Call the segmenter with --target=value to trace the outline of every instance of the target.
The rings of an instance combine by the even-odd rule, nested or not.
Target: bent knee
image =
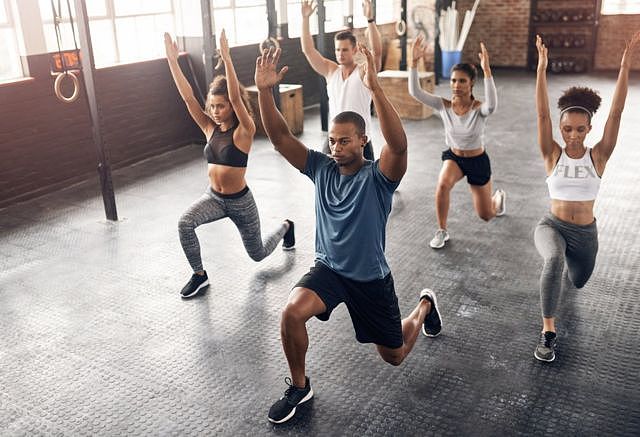
[[[307,319],[301,308],[297,304],[288,303],[282,311],[281,316],[282,324],[286,325],[306,322]]]
[[[265,257],[265,256],[264,252],[248,252],[249,257],[254,261],[257,262],[262,261]]]
[[[194,228],[198,226],[195,216],[187,212],[185,212],[179,217],[178,222],[178,226],[180,229],[189,228]]]
[[[400,366],[404,360],[404,357],[388,356],[386,356],[382,358],[384,361],[393,366]]]
[[[387,363],[393,366],[397,366],[401,365],[404,360],[406,356],[402,351],[402,348],[397,350],[391,351],[386,351],[384,352],[380,351],[380,355],[383,360]]]
[[[439,181],[436,188],[436,192],[440,194],[447,193],[449,193],[452,189],[454,184],[452,184],[448,182],[443,181]]]
[[[586,284],[588,280],[589,279],[581,278],[574,279],[570,277],[570,279],[575,288],[579,289],[583,288]]]

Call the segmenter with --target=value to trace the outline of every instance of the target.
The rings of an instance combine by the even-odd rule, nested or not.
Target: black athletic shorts
[[[384,279],[362,282],[349,279],[335,272],[317,260],[315,264],[298,282],[294,287],[303,287],[314,291],[321,299],[327,308],[326,312],[315,316],[320,320],[327,321],[333,309],[344,301],[350,314],[358,343],[373,343],[391,348],[400,348],[403,344],[401,317],[398,302],[395,292],[393,278],[390,272]]]
[[[479,155],[474,157],[462,157],[455,154],[449,149],[447,149],[442,152],[442,161],[449,160],[453,160],[458,166],[466,177],[469,184],[474,185],[482,186],[489,182],[491,177],[491,170],[490,161],[486,151]]]

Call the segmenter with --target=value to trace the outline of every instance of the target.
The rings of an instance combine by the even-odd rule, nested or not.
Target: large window
[[[288,0],[287,5],[288,31],[289,37],[293,38],[301,36],[302,29],[301,0]],[[310,30],[312,34],[318,34],[317,17],[315,12],[310,18]]]
[[[603,0],[601,13],[606,15],[625,14],[640,14],[640,0]]]
[[[23,76],[22,65],[18,49],[15,29],[13,23],[12,15],[9,2],[6,0],[0,0],[0,81],[18,78]]]
[[[325,12],[325,32],[334,32],[345,28],[344,22],[344,18],[347,14],[348,9],[348,2],[353,2],[354,27],[358,28],[367,26],[367,22],[362,13],[362,5],[360,0],[324,0]],[[290,37],[299,37],[301,34],[302,23],[301,10],[301,0],[288,0],[288,29]],[[387,23],[395,21],[393,1],[389,0],[378,0],[376,3],[376,22],[379,24]],[[316,11],[310,18],[310,29],[312,34],[317,34],[318,31]]]
[[[175,35],[175,24],[172,0],[86,0],[87,10],[89,17],[92,42],[96,66],[101,67],[110,65],[164,57],[165,53],[163,38],[164,31]],[[58,48],[50,0],[39,0],[48,52],[56,52]],[[74,49],[73,38],[66,1],[61,2],[63,21],[60,26],[62,43],[62,49]],[[72,11],[77,36],[77,24],[75,20],[75,12],[72,5]]]
[[[219,34],[223,28],[231,45],[242,45],[258,43],[262,41],[268,37],[267,9],[266,0],[213,0],[214,10],[214,21],[216,34]]]
[[[376,1],[376,20],[378,24],[391,23],[400,20],[400,9],[396,12],[394,8],[394,2],[390,1]]]
[[[399,9],[396,17],[394,10],[394,1],[388,0],[389,1],[378,0],[376,3],[376,24],[382,24],[394,22],[399,19]],[[362,7],[361,2],[357,0],[353,0],[354,6],[353,5],[354,17],[354,27],[358,28],[367,26],[367,22],[366,19],[362,13]]]
[[[343,0],[324,0],[325,14],[325,32],[334,32],[345,28],[344,23],[345,8],[343,4]],[[288,0],[288,29],[290,38],[300,37],[302,29],[301,0]],[[317,10],[310,18],[310,30],[312,34],[318,34],[317,17]]]

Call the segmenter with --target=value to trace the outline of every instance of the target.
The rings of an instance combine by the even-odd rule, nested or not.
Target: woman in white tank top
[[[497,104],[497,95],[490,68],[488,52],[482,42],[479,56],[484,74],[485,102],[481,102],[475,99],[472,93],[476,75],[476,68],[471,64],[458,64],[453,67],[450,81],[453,95],[450,100],[431,94],[420,88],[416,69],[418,60],[424,55],[423,38],[419,35],[413,45],[413,56],[408,85],[410,95],[422,103],[435,109],[439,114],[444,124],[447,149],[442,153],[442,166],[435,195],[436,205],[436,213],[439,227],[430,243],[431,248],[441,249],[449,239],[447,227],[450,193],[456,183],[466,176],[472,194],[474,207],[479,217],[486,221],[505,213],[505,191],[499,189],[492,195],[491,167],[489,158],[485,150],[483,139],[487,117],[495,111]]]
[[[586,137],[591,130],[591,119],[600,105],[601,99],[596,92],[588,88],[572,87],[565,91],[558,101],[560,112],[560,131],[565,147],[561,147],[553,138],[546,79],[547,49],[539,35],[536,40],[538,59],[536,93],[536,101],[538,120],[538,140],[547,175],[547,182],[551,199],[550,213],[539,222],[535,231],[535,245],[544,261],[540,282],[540,292],[543,328],[534,355],[539,361],[553,361],[555,357],[556,332],[555,319],[564,285],[572,285],[580,289],[586,284],[594,268],[598,246],[597,229],[593,210],[600,183],[600,178],[615,147],[628,87],[628,80],[633,50],[640,45],[640,32],[637,32],[624,51],[613,100],[602,138],[591,149],[584,145]]]

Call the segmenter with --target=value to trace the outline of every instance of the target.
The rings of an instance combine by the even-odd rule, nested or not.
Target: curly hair
[[[211,110],[210,97],[214,95],[224,96],[229,101],[228,84],[226,76],[218,75],[210,84],[205,106],[205,112],[209,115]],[[250,116],[253,117],[253,112],[249,100],[247,91],[242,84],[239,84],[239,89],[241,98]],[[237,121],[237,117],[234,110],[234,116]]]
[[[586,87],[571,87],[563,92],[562,96],[558,100],[558,108],[562,111],[572,107],[581,107],[586,109],[591,113],[588,115],[592,116],[599,109],[602,100],[597,91]],[[579,108],[572,109],[568,109],[568,112],[585,112]]]

